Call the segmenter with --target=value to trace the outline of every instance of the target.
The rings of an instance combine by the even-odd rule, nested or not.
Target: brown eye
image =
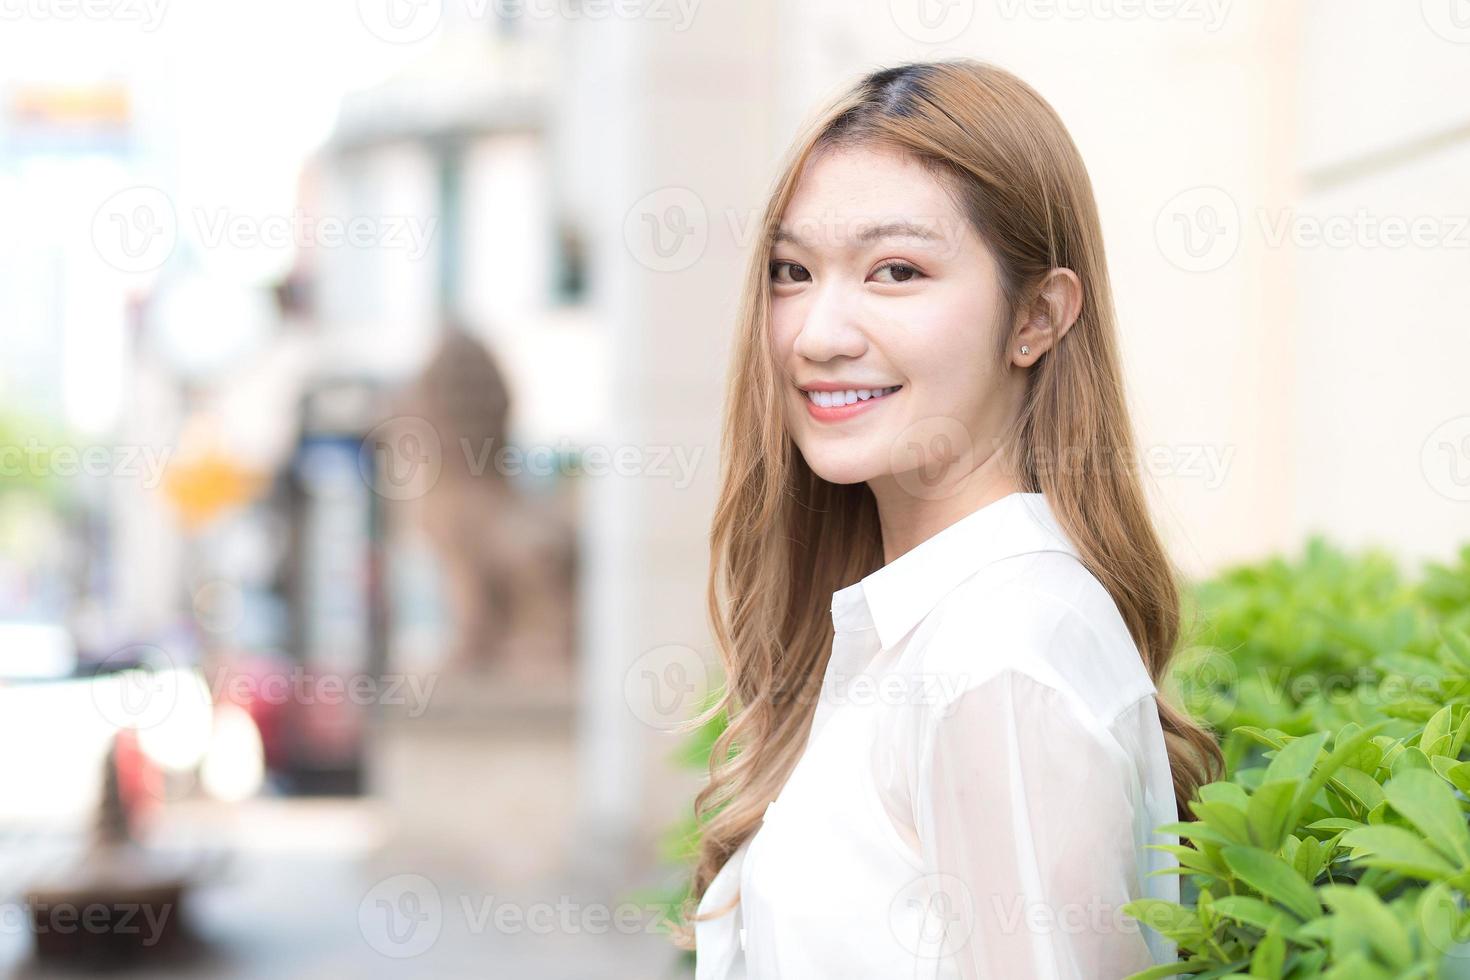
[[[875,276],[887,271],[891,277],[886,281],[896,283],[908,283],[922,277],[922,273],[914,266],[901,262],[890,262],[881,266],[873,272]]]
[[[775,261],[770,264],[770,272],[772,280],[779,283],[795,283],[806,282],[810,280],[810,272],[798,264],[786,261]],[[787,270],[791,278],[787,279],[781,278],[781,269]]]

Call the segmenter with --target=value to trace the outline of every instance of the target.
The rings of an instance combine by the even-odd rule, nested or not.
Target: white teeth
[[[872,389],[867,388],[836,391],[806,391],[809,400],[819,407],[838,407],[885,396],[899,389],[898,385],[884,388]]]

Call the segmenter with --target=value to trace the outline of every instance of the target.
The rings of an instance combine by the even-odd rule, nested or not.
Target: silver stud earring
[[[1023,345],[1020,349],[1020,353],[1024,356],[1029,354],[1030,350],[1028,346]]]

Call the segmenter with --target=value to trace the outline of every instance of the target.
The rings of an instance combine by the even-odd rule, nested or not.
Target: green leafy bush
[[[1457,565],[1430,565],[1419,583],[1405,583],[1390,559],[1374,551],[1352,558],[1314,537],[1295,564],[1281,559],[1230,569],[1192,590],[1201,644],[1181,652],[1171,682],[1190,711],[1225,732],[1226,779],[1201,788],[1188,820],[1162,828],[1183,838],[1171,851],[1178,857],[1182,904],[1136,901],[1125,910],[1178,942],[1182,961],[1137,974],[1133,980],[1169,976],[1303,978],[1425,978],[1470,976],[1470,918],[1466,908],[1470,845],[1465,806],[1470,787],[1470,763],[1461,761],[1470,727],[1470,549],[1462,549]]]
[[[1390,557],[1374,551],[1351,557],[1314,536],[1297,562],[1277,558],[1229,569],[1195,586],[1186,596],[1187,614],[1197,627],[1191,641],[1175,657],[1171,691],[1192,714],[1224,733],[1222,744],[1231,771],[1244,764],[1253,740],[1233,731],[1241,726],[1273,727],[1293,735],[1337,729],[1350,722],[1364,724],[1403,708],[1405,684],[1416,685],[1420,694],[1432,689],[1433,682],[1418,666],[1435,655],[1441,626],[1470,628],[1470,545],[1461,551],[1459,567],[1431,565],[1420,583],[1405,583]]]

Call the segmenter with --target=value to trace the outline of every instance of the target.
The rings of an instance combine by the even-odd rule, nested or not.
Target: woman
[[[1180,630],[1177,581],[1150,521],[1135,469],[1099,222],[1084,165],[1051,106],[1010,73],[965,59],[876,71],[829,108],[799,141],[770,201],[747,283],[726,411],[726,472],[712,532],[711,612],[727,678],[728,727],[712,752],[711,781],[694,803],[704,826],[691,894],[698,979],[844,977],[1118,978],[1175,956],[1169,941],[1120,910],[1133,898],[1178,898],[1173,855],[1146,846],[1178,841],[1158,832],[1221,764],[1212,736],[1155,696]]]

